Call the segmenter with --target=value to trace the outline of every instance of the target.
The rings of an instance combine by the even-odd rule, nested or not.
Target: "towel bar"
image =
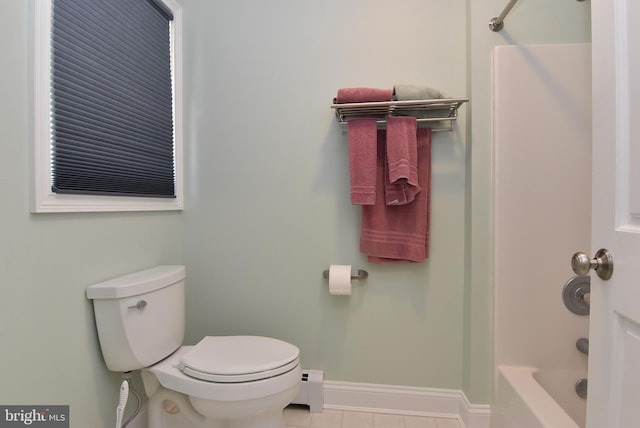
[[[379,128],[385,129],[387,116],[413,116],[418,112],[429,117],[421,117],[417,119],[418,126],[426,124],[431,127],[433,131],[453,131],[453,121],[457,119],[458,110],[461,105],[469,101],[469,98],[444,98],[442,99],[416,100],[400,101],[372,102],[334,104],[330,105],[335,111],[336,119],[340,125],[346,125],[349,119],[360,119],[375,118]]]
[[[351,275],[351,279],[354,280],[362,280],[367,278],[368,276],[368,272],[364,270],[359,269],[357,275]],[[324,270],[323,273],[323,277],[326,279],[330,278],[329,277],[329,270]]]

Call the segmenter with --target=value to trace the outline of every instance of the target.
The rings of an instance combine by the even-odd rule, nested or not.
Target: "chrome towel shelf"
[[[331,108],[335,110],[336,119],[340,125],[346,125],[349,119],[377,119],[378,127],[384,129],[386,126],[386,116],[417,116],[418,126],[429,126],[434,131],[453,131],[453,122],[457,119],[459,107],[470,100],[467,98],[444,98],[442,99],[434,99],[399,101],[332,104]]]

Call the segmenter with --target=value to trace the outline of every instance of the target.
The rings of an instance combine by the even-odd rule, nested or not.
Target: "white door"
[[[592,0],[593,84],[593,176],[592,250],[591,258],[599,248],[609,249],[615,263],[611,280],[601,280],[595,273],[591,274],[590,342],[587,428],[623,428],[640,427],[640,0]]]

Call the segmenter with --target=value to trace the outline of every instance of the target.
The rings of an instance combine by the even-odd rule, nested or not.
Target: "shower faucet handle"
[[[577,252],[572,256],[571,263],[573,271],[578,275],[584,275],[588,274],[589,270],[593,269],[601,279],[606,280],[611,278],[613,270],[613,259],[610,252],[605,249],[601,249],[596,252],[595,258],[591,259],[589,257],[585,252]]]

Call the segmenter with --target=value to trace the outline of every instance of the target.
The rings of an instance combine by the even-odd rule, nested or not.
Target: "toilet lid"
[[[299,349],[295,346],[277,339],[255,336],[213,336],[203,338],[199,343],[181,357],[179,368],[186,375],[206,381],[228,383],[253,381],[275,376],[289,371],[298,365]]]

